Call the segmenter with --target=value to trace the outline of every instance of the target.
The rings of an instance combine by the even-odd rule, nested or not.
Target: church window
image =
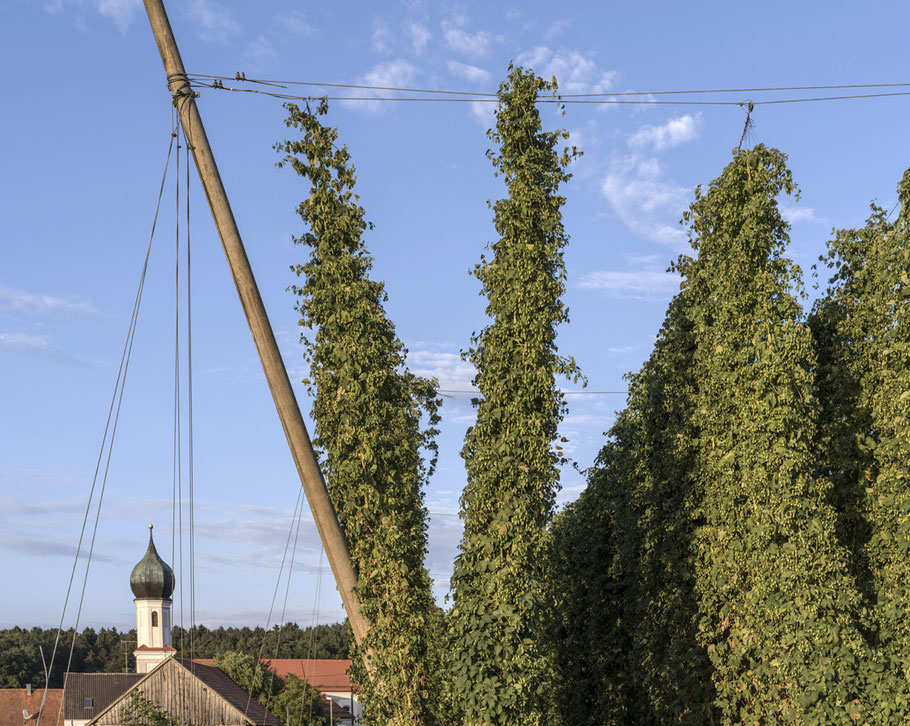
[[[158,627],[158,615],[157,611],[152,611],[151,616],[151,623],[152,627]]]

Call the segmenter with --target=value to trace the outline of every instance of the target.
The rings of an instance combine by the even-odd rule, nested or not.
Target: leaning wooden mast
[[[346,543],[317,460],[263,303],[198,110],[162,0],[143,0],[164,66],[168,84],[217,228],[249,327],[313,516],[357,643],[362,642],[370,623],[363,617],[355,590],[357,582]]]

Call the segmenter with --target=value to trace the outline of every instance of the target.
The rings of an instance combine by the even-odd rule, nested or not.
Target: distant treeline
[[[267,632],[262,628],[237,627],[210,629],[202,625],[186,630],[179,627],[173,627],[173,643],[180,657],[211,658],[229,651],[255,655],[262,649],[263,657],[294,658],[348,658],[351,632],[346,622],[302,628],[295,623],[289,623],[280,629],[276,626]],[[22,688],[29,684],[42,688],[45,683],[45,672],[39,647],[43,649],[45,660],[50,666],[57,630],[51,629],[14,627],[0,631],[0,688]],[[115,628],[87,629],[76,635],[70,668],[71,672],[134,672],[135,666],[136,630],[119,631]],[[73,634],[71,629],[61,634],[49,679],[51,688],[62,687]]]

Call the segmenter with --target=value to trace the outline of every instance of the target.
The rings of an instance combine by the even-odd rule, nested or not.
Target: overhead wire
[[[563,98],[635,96],[683,95],[734,93],[845,89],[910,87],[910,83],[875,83],[873,84],[841,84],[740,88],[649,91],[634,91],[558,94]],[[461,91],[358,84],[333,83],[309,81],[259,79],[246,78],[245,74],[238,73],[233,76],[189,73],[188,79],[198,79],[238,81],[284,87],[292,85],[406,92],[447,94],[483,97],[487,96],[496,98],[498,94],[494,93],[473,91]]]
[[[292,517],[275,587],[273,593],[265,627],[263,632],[263,636],[253,666],[253,678],[255,683],[255,678],[258,673],[256,666],[260,664],[270,627],[272,618],[291,541],[291,536],[296,528],[299,532],[299,522],[304,501],[303,489],[301,485],[298,493]],[[248,699],[243,712],[246,718],[252,698],[252,682],[251,687],[248,691]]]
[[[293,546],[291,552],[291,559],[289,564],[281,615],[279,622],[280,623],[276,639],[274,660],[279,658],[281,637],[286,621],[286,611],[292,574],[294,566],[301,522],[303,518],[303,506],[305,499],[303,495],[303,489],[301,486],[298,501],[298,506],[296,510],[296,526]],[[275,668],[270,668],[270,679],[268,691],[268,697],[263,716],[263,721],[262,726],[264,726],[268,711],[270,707],[273,694],[272,689],[275,672]]]
[[[494,93],[355,84],[325,83],[306,81],[278,81],[247,78],[238,73],[235,77],[203,74],[187,74],[192,86],[263,95],[282,100],[312,101],[323,99],[337,101],[444,102],[498,103],[498,95]],[[897,91],[878,93],[852,94],[761,100],[704,100],[700,99],[662,100],[651,98],[655,96],[774,92],[820,90],[889,88],[910,88],[910,83],[880,83],[876,84],[836,84],[805,86],[787,86],[744,88],[649,91],[636,91],[560,94],[554,97],[540,97],[537,102],[559,104],[641,105],[743,106],[750,102],[756,105],[763,105],[909,96],[910,91]],[[291,85],[407,93],[436,94],[431,96],[354,96],[302,95],[251,88],[239,88],[223,85],[225,80],[262,84],[284,88]]]
[[[63,690],[65,694],[87,584],[110,465],[112,451],[117,428],[142,297],[155,232],[176,133],[176,127],[171,132],[170,141],[151,228],[150,235],[131,314],[128,329],[105,426],[76,552],[48,670],[48,674],[52,672],[70,596],[91,510],[102,462],[105,462],[96,508],[96,514],[86,560],[85,572],[67,663],[64,672]],[[61,698],[56,724],[60,722],[65,698]],[[40,726],[43,710],[38,713],[36,726]],[[50,682],[46,678],[44,698],[46,698]],[[105,448],[108,455],[105,461]]]
[[[192,285],[190,211],[190,162],[192,147],[191,139],[184,127],[184,140],[186,145],[185,164],[186,168],[185,191],[186,235],[186,308],[187,390],[187,467],[189,511],[190,621],[190,652],[191,672],[195,673],[196,600],[195,577],[195,510],[194,487],[194,434],[193,411],[193,352],[192,329]]]

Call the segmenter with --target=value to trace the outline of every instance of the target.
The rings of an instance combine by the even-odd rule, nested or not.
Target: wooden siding
[[[137,691],[149,701],[176,717],[185,726],[249,726],[253,721],[173,659],[169,658],[134,687],[131,691]],[[100,726],[117,726],[121,725],[123,710],[131,703],[131,696],[129,691],[105,712],[91,722]]]

